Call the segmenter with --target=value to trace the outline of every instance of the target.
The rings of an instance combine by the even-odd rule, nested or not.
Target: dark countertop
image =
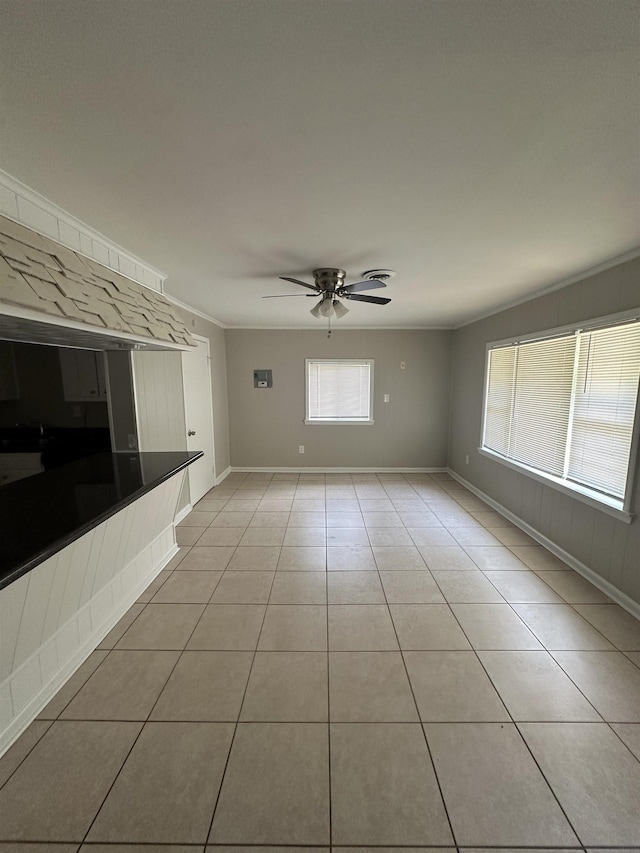
[[[117,453],[101,452],[54,467],[39,474],[0,487],[0,590],[39,564],[203,455],[201,451],[176,451],[172,452]]]
[[[40,454],[40,460],[45,470],[70,462],[100,451],[109,451],[111,447],[109,428],[70,428],[17,426],[0,428],[0,457],[5,454],[26,453]]]

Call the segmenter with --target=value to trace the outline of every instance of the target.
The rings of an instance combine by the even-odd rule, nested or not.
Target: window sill
[[[303,422],[307,425],[344,425],[351,426],[356,425],[363,426],[372,425],[376,422],[373,420],[364,421],[362,420],[348,420],[344,419],[334,420],[324,420],[316,419],[312,420],[306,419]]]
[[[544,474],[524,465],[505,458],[483,447],[478,447],[478,453],[515,471],[531,478],[587,505],[603,512],[629,525],[633,519],[633,514],[624,509],[622,502],[613,498],[609,498],[585,487],[559,480],[552,475]]]

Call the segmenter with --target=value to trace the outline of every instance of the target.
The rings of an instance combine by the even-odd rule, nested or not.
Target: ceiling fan
[[[315,282],[311,284],[286,276],[280,276],[279,278],[311,290],[312,293],[301,294],[296,293],[262,297],[265,298],[284,298],[292,296],[320,296],[320,301],[309,311],[315,318],[329,318],[334,317],[340,320],[349,310],[341,300],[350,300],[382,305],[389,303],[392,299],[361,294],[364,291],[387,287],[385,281],[395,275],[394,270],[374,270],[368,271],[363,274],[365,280],[347,285],[345,283],[346,271],[336,268],[320,268],[313,271]]]

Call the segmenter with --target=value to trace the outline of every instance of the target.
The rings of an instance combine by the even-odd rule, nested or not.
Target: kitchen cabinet
[[[90,350],[72,349],[61,349],[59,352],[63,386],[65,400],[69,402],[100,401],[107,401],[107,395],[104,362],[104,353]]]

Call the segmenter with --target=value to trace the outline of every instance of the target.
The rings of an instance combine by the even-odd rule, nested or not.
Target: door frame
[[[206,345],[206,355],[209,372],[208,379],[209,377],[209,397],[211,418],[212,430],[211,440],[212,444],[212,463],[213,481],[215,486],[217,481],[215,451],[215,425],[213,399],[213,394],[211,366],[210,342],[209,338],[195,333],[191,332],[191,337],[198,342]],[[187,418],[186,384],[183,371],[183,403],[185,423],[185,443],[187,438],[186,433],[188,429]],[[191,493],[189,496],[189,502],[191,505]]]

